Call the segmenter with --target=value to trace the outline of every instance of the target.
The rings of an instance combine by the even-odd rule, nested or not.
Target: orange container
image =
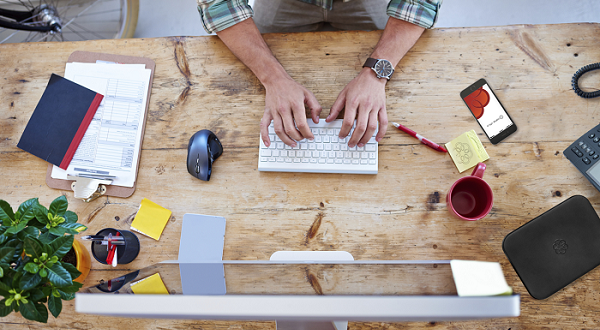
[[[84,282],[88,275],[91,267],[91,258],[89,253],[85,246],[80,242],[76,238],[73,243],[73,248],[76,255],[77,264],[76,267],[81,273],[79,277],[73,280],[80,283]]]

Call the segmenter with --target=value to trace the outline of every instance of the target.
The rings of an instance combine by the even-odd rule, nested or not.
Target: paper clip
[[[87,174],[83,175],[74,176],[68,175],[68,179],[75,181],[71,184],[71,188],[74,192],[74,197],[83,199],[86,202],[90,202],[104,195],[107,190],[106,185],[110,185],[113,181],[114,176],[96,176]]]

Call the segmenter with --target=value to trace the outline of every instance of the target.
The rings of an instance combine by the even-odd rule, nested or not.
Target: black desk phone
[[[562,152],[588,180],[600,191],[600,125],[597,125],[579,138],[566,149]]]

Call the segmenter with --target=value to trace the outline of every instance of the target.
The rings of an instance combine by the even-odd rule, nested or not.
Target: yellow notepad
[[[131,290],[136,294],[170,294],[165,286],[159,273],[155,273],[155,274],[133,283],[130,286]]]
[[[145,198],[141,202],[140,207],[131,225],[131,229],[142,234],[150,237],[158,241],[171,215],[171,211]]]
[[[471,130],[462,134],[453,140],[445,144],[447,150],[460,173],[490,158],[486,151],[474,130]]]

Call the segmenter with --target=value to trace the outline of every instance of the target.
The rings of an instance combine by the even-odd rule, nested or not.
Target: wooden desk
[[[264,109],[264,89],[250,71],[242,65],[216,37],[189,37],[0,45],[0,129],[0,197],[15,205],[35,196],[46,205],[62,193],[92,234],[105,227],[128,228],[142,198],[147,198],[174,211],[159,242],[140,235],[142,251],[134,262],[112,269],[94,261],[86,286],[165,260],[177,258],[181,221],[185,212],[224,216],[227,220],[224,259],[266,260],[277,250],[345,250],[358,259],[468,259],[500,261],[510,285],[523,297],[520,318],[462,322],[410,323],[414,328],[521,328],[545,326],[560,328],[600,328],[600,269],[596,269],[545,301],[531,299],[500,248],[503,237],[514,229],[571,196],[582,193],[600,210],[600,195],[562,154],[564,148],[599,121],[600,99],[584,100],[571,91],[571,75],[583,65],[600,61],[600,24],[554,25],[428,30],[401,62],[393,79],[387,85],[387,105],[389,120],[403,122],[436,142],[446,142],[472,128],[479,134],[491,158],[484,177],[494,190],[495,202],[491,214],[478,222],[461,221],[451,217],[445,205],[446,191],[454,181],[468,173],[459,174],[449,156],[435,152],[391,126],[379,147],[379,175],[358,175],[261,173],[257,171],[258,125]],[[136,192],[131,198],[103,198],[88,204],[73,198],[72,192],[49,189],[44,182],[47,163],[15,147],[51,73],[63,74],[67,58],[75,49],[149,57],[157,61]],[[379,38],[380,32],[325,32],[319,33],[265,35],[265,39],[291,76],[311,90],[325,109],[329,109],[341,89],[354,77]],[[481,77],[486,78],[519,127],[516,134],[496,146],[489,143],[458,95],[462,89]],[[48,326],[66,328],[131,328],[274,329],[274,322],[232,322],[118,319],[76,314],[72,302],[67,302],[59,319],[50,318]],[[195,132],[206,127],[216,133],[224,145],[224,154],[215,164],[210,182],[201,182],[188,174],[185,163],[188,139]],[[350,329],[403,328],[405,324],[350,323]],[[27,328],[32,324],[14,314],[0,321],[5,327]],[[593,73],[582,78],[582,86],[600,86],[600,75]]]

